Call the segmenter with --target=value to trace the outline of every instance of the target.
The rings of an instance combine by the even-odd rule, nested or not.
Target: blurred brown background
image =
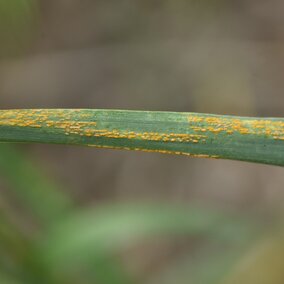
[[[201,1],[193,0],[119,0],[41,0],[35,6],[27,7],[34,16],[29,40],[10,39],[21,46],[21,51],[14,55],[4,56],[0,65],[0,109],[17,108],[101,108],[180,111],[257,116],[283,116],[284,94],[284,1],[242,0],[238,1],[228,0]],[[177,202],[186,200],[213,203],[221,207],[250,212],[258,211],[271,212],[282,208],[284,200],[284,177],[282,168],[230,161],[216,161],[158,154],[51,145],[26,145],[24,149],[43,164],[43,168],[77,198],[78,202],[91,204],[100,201],[166,200]]]
[[[158,1],[142,0],[105,1],[83,0],[42,0],[37,7],[26,7],[36,11],[31,39],[25,46],[25,52],[3,59],[0,68],[0,98],[1,108],[107,108],[151,110],[187,111],[257,116],[283,116],[284,62],[284,1],[245,0],[239,1],[196,1],[176,0]],[[49,170],[49,174],[59,180],[83,202],[92,202],[97,200],[146,199],[180,200],[191,199],[211,200],[223,206],[233,206],[250,208],[268,206],[282,206],[284,198],[283,186],[284,178],[281,168],[237,162],[202,160],[156,154],[45,145],[27,146]]]

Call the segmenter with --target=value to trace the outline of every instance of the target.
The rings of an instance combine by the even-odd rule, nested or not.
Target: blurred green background
[[[0,145],[0,284],[35,283],[161,284],[171,283],[220,284],[245,283],[254,284],[284,284],[284,236],[283,231],[284,177],[282,168],[241,162],[208,160],[158,154],[51,145]],[[284,95],[284,2],[279,0],[217,0],[211,1],[181,0],[107,0],[0,0],[0,109],[21,108],[102,108],[150,110],[187,111],[254,116],[283,116]]]

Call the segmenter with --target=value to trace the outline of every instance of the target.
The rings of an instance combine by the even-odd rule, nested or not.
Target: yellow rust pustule
[[[216,155],[196,154],[178,151],[163,150],[155,149],[138,148],[136,147],[134,148],[130,147],[126,147],[110,146],[104,145],[90,144],[87,146],[105,149],[109,149],[128,150],[139,151],[153,153],[169,154],[176,155],[183,155],[195,158],[205,158],[218,159],[221,158],[217,155]]]
[[[223,117],[217,117],[198,116],[198,117],[190,115],[188,117],[189,127],[197,133],[202,133],[210,135],[214,134],[218,134],[222,133],[230,135],[234,134],[245,135],[249,135],[262,136],[273,139],[278,140],[284,140],[284,122],[275,120],[255,119],[243,119]]]
[[[48,129],[46,128],[55,129],[60,129],[67,135],[78,135],[84,137],[90,137],[120,139],[127,139],[131,140],[136,139],[148,141],[167,142],[172,143],[176,142],[181,143],[202,143],[207,136],[202,134],[174,133],[150,132],[141,132],[124,130],[110,129],[98,129],[96,121],[82,121],[82,119],[90,119],[90,115],[84,113],[80,115],[80,120],[74,120],[71,112],[67,112],[63,110],[56,110],[56,116],[52,110],[13,110],[0,113],[0,126],[10,126]],[[72,113],[76,113],[75,109]]]
[[[175,142],[186,143],[184,142],[193,143],[197,143],[202,140],[201,139],[207,137],[203,135],[194,134],[172,133],[149,132],[145,132],[123,131],[116,130],[98,129],[100,130],[95,130],[93,136],[98,137],[112,138],[123,139],[127,139],[131,140],[136,139],[148,141],[167,142]]]
[[[91,136],[95,133],[93,128],[98,123],[90,121],[80,121],[76,120],[72,117],[72,113],[61,110],[56,110],[56,117],[54,117],[54,112],[49,110],[9,110],[11,111],[0,112],[0,126],[9,126],[37,128],[50,128],[59,129],[63,130],[66,135],[74,134],[82,136]],[[88,114],[80,114],[81,119],[85,118],[86,119],[90,117]],[[74,114],[80,110],[73,110]]]

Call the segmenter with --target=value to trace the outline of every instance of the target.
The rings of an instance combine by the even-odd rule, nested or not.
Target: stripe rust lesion
[[[229,117],[218,117],[210,116],[210,117],[198,115],[199,116],[189,115],[188,120],[190,129],[198,133],[202,133],[210,135],[224,133],[222,134],[234,135],[232,134],[246,135],[263,136],[270,139],[279,140],[284,140],[284,121],[280,120],[264,119],[245,119]]]
[[[221,157],[217,155],[199,154],[195,154],[186,152],[178,151],[174,151],[159,149],[140,148],[134,147],[113,146],[104,145],[92,144],[88,144],[88,146],[93,147],[106,149],[110,149],[127,150],[138,151],[154,153],[168,154],[179,155],[183,155],[195,158],[205,158],[218,159]]]
[[[148,141],[153,141],[171,143],[204,143],[214,135],[251,135],[264,137],[271,139],[284,141],[284,121],[271,119],[246,119],[230,117],[209,116],[197,114],[197,115],[192,114],[187,116],[187,120],[189,123],[188,133],[169,133],[165,131],[157,132],[149,132],[133,130],[113,129],[99,128],[96,119],[95,111],[75,110],[54,110],[36,109],[34,110],[12,110],[0,111],[0,126],[5,126],[26,128],[37,128],[47,130],[57,129],[62,130],[65,135],[77,135],[89,138],[92,137],[101,137],[115,139],[127,139],[131,140],[136,139]]]
[[[28,128],[55,129],[61,129],[67,135],[73,134],[87,137],[91,136],[95,133],[93,128],[98,124],[94,121],[86,121],[82,120],[90,117],[88,114],[82,113],[78,110],[69,111],[61,110],[51,111],[53,110],[10,110],[6,111],[0,111],[0,126]],[[78,115],[79,112],[81,120],[74,119],[74,114]]]

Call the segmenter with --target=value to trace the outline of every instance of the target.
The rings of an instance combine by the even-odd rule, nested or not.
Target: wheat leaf
[[[30,110],[0,110],[0,142],[26,142],[68,144],[92,146],[103,148],[138,150],[174,154],[181,154],[195,157],[228,159],[270,164],[284,166],[284,118],[258,118],[218,115],[191,113],[142,111],[110,110],[76,109],[32,109]]]

